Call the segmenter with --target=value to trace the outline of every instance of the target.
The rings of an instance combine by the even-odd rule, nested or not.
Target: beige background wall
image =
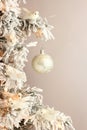
[[[54,106],[56,110],[57,109],[71,116],[73,121],[76,128],[76,130],[87,130],[87,79],[87,0],[27,0],[28,2],[27,7],[31,9],[32,10],[39,10],[42,16],[46,16],[51,24],[55,27],[53,31],[54,37],[55,35],[55,40],[53,41],[49,41],[46,43],[39,41],[39,43],[38,47],[30,49],[30,54],[28,58],[30,62],[28,62],[25,70],[26,70],[28,78],[28,81],[31,86],[35,86],[40,87],[44,90],[43,94],[44,96],[44,100],[45,104],[49,104],[50,106]],[[52,55],[55,65],[53,70],[51,73],[45,74],[42,75],[35,72],[33,70],[31,66],[31,61],[34,56],[38,54],[41,47],[41,46],[44,47],[46,52]]]

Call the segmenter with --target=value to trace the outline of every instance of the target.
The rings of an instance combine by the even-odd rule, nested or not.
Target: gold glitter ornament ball
[[[50,72],[53,68],[54,64],[53,66],[53,61],[50,55],[44,53],[44,50],[41,50],[39,55],[35,56],[32,61],[32,66],[35,71],[41,73],[46,73]]]

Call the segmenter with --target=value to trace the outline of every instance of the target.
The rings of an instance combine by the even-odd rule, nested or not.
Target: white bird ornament
[[[36,11],[32,12],[25,8],[23,8],[24,13],[23,17],[24,19],[28,19],[33,22],[35,22],[40,18],[39,13],[40,12]]]

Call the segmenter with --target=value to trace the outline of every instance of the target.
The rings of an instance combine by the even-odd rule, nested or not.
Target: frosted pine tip
[[[7,92],[7,88],[5,86],[4,91]]]
[[[5,127],[0,126],[0,129],[3,130],[9,130]]]

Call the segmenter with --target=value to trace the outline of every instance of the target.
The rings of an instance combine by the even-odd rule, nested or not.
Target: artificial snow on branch
[[[49,25],[47,19],[43,19],[38,11],[34,11],[34,12],[28,10],[28,9],[18,7],[21,0],[1,0],[0,1],[0,130],[30,130],[31,126],[33,126],[38,130],[66,130],[70,128],[73,130],[75,130],[72,124],[71,118],[58,111],[54,110],[54,109],[44,105],[43,102],[43,97],[41,94],[42,90],[36,87],[29,87],[26,82],[27,80],[26,75],[24,71],[25,63],[26,62],[28,61],[27,57],[29,53],[29,49],[30,47],[34,47],[37,45],[37,41],[33,42],[29,41],[29,43],[24,44],[24,41],[33,34],[37,37],[36,38],[44,39],[45,41],[50,40],[55,38],[51,32],[53,28],[53,26]],[[27,0],[22,0],[25,4]]]

